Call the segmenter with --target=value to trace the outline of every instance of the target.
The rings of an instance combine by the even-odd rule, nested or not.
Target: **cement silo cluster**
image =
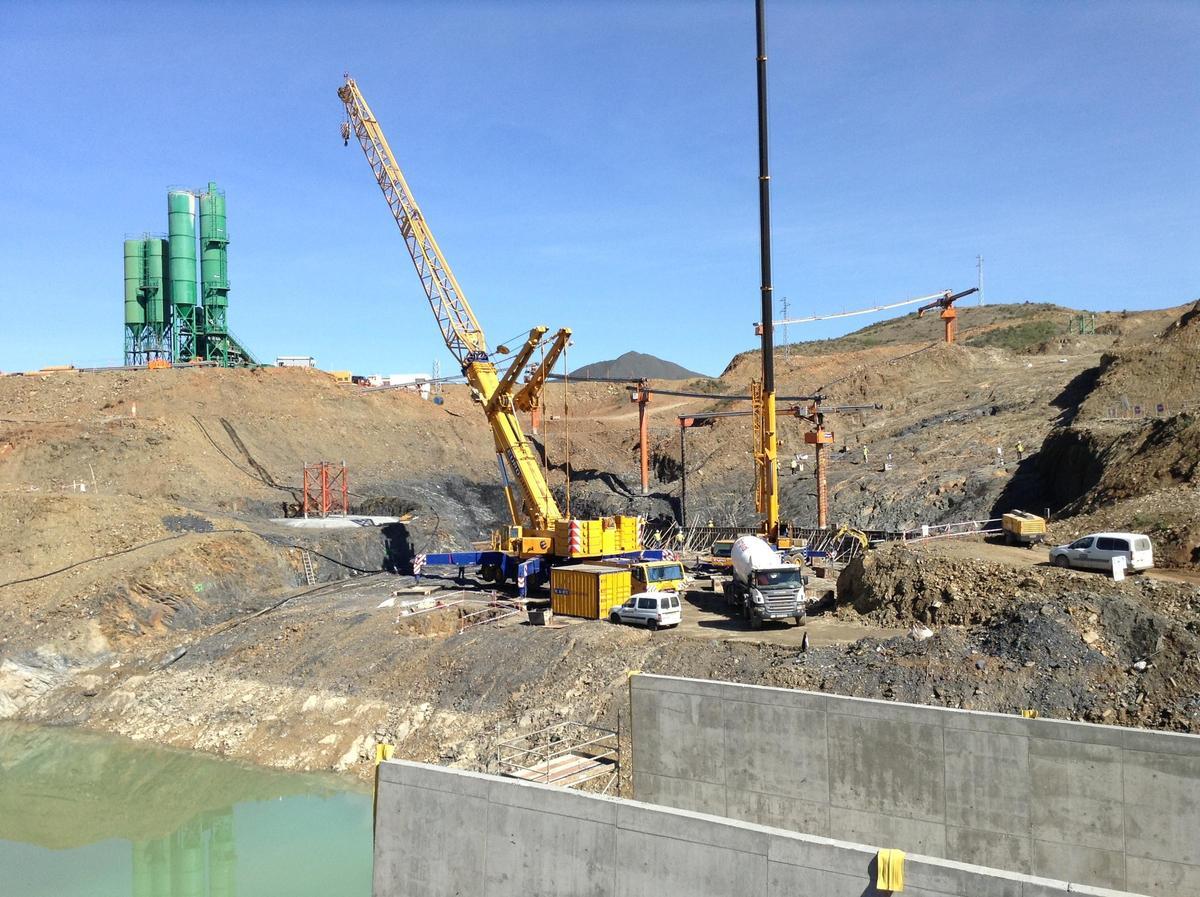
[[[168,233],[124,241],[125,365],[144,365],[154,362],[186,363],[193,361],[209,361],[225,366],[252,365],[257,362],[229,331],[226,203],[224,193],[211,181],[205,191],[171,190],[168,194]]]

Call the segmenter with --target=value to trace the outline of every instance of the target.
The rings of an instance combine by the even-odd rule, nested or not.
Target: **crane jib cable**
[[[940,298],[948,295],[950,291],[942,291],[937,293],[893,303],[877,305],[867,308],[850,311],[820,315],[815,315],[799,318],[776,320],[772,322],[775,326],[795,324],[867,314],[875,312],[888,310]]]

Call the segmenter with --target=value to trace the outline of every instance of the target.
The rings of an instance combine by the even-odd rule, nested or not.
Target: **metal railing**
[[[475,626],[493,624],[505,619],[520,615],[524,612],[524,608],[516,602],[506,601],[493,601],[483,608],[461,614],[459,621],[459,634]]]
[[[563,721],[517,738],[498,742],[496,757],[500,774],[528,781],[572,787],[600,778],[609,777],[602,790],[606,794],[618,779],[620,762],[619,731],[573,721]]]
[[[984,520],[975,520],[933,525],[924,525],[919,528],[905,531],[901,536],[901,541],[906,543],[919,542],[935,539],[953,537],[992,534],[1001,532],[1001,518],[991,518]]]

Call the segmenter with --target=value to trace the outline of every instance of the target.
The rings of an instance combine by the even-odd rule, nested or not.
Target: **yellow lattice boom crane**
[[[491,426],[512,526],[495,534],[492,548],[512,558],[582,558],[626,553],[641,550],[641,520],[633,515],[590,519],[568,519],[561,511],[544,476],[537,454],[522,430],[516,411],[535,408],[549,371],[571,336],[568,329],[558,331],[545,357],[527,382],[518,387],[518,382],[549,328],[535,326],[502,375],[491,359],[483,330],[416,202],[378,122],[353,78],[347,77],[337,92],[347,112],[341,135],[347,144],[352,135],[358,140],[401,233],[447,348],[456,358]],[[511,565],[482,561],[489,578],[504,578]]]

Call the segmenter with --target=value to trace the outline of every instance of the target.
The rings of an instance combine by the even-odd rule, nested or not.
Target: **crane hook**
[[[341,124],[341,135],[343,138],[344,146],[348,146],[348,144],[350,133],[350,126],[348,121],[343,121]]]

